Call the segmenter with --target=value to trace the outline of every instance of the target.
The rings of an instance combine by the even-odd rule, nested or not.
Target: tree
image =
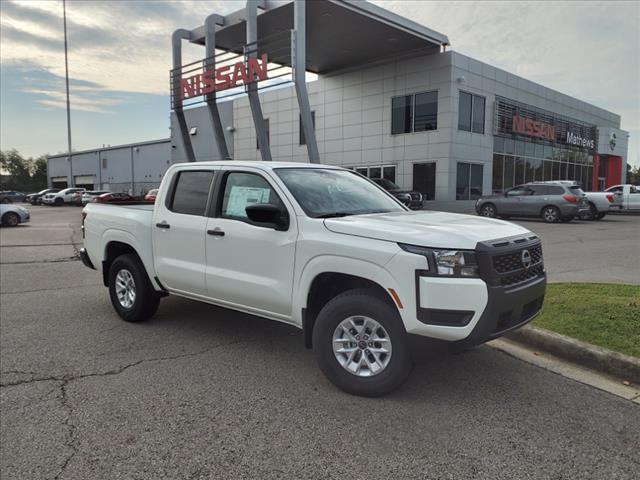
[[[0,152],[0,171],[2,174],[0,178],[0,189],[5,190],[31,191],[40,190],[47,187],[47,166],[46,157],[42,156],[34,160],[31,158],[26,159],[21,156],[18,151],[14,149],[8,151]]]
[[[627,182],[631,184],[638,185],[640,184],[640,166],[636,166],[632,168],[628,163],[627,166]]]

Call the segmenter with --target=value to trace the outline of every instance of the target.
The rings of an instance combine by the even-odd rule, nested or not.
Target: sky
[[[463,2],[372,0],[378,5],[447,35],[454,50],[621,115],[623,129],[630,132],[629,163],[640,166],[640,2],[603,2],[587,1],[549,2],[467,1]],[[245,7],[245,0],[179,1],[83,1],[67,0],[67,17],[71,100],[72,146],[76,150],[169,137],[169,71],[171,67],[170,34],[177,28],[196,28],[212,12],[226,14]],[[62,0],[0,0],[0,150],[16,149],[28,157],[65,152],[67,143],[65,102]],[[186,45],[183,56],[185,63],[205,57],[202,47]]]

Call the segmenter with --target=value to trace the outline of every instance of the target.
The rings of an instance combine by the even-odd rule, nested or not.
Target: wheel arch
[[[302,309],[302,328],[305,347],[312,348],[312,340],[313,330],[317,316],[326,303],[337,296],[349,290],[361,289],[365,289],[371,292],[397,310],[397,306],[389,291],[388,291],[376,281],[357,275],[336,271],[326,271],[316,275],[311,282],[307,292],[305,305]]]

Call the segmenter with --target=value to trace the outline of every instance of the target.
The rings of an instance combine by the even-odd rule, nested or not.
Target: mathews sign
[[[595,126],[574,120],[521,103],[499,97],[496,97],[496,120],[495,131],[497,135],[521,137],[525,137],[555,144],[570,145],[590,150],[596,150],[596,131]]]
[[[268,60],[266,52],[259,58],[248,57],[246,63],[242,61],[232,64],[222,66],[209,70],[205,69],[202,73],[195,74],[185,78],[180,78],[179,83],[179,96],[181,100],[184,100],[253,83],[268,79]]]

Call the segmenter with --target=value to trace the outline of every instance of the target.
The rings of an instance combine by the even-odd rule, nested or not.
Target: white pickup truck
[[[531,321],[542,308],[546,282],[540,239],[526,228],[505,221],[465,215],[428,211],[411,211],[366,177],[339,167],[293,163],[227,161],[171,165],[162,181],[155,205],[116,205],[89,203],[83,211],[84,247],[80,253],[84,265],[101,271],[115,310],[125,321],[139,322],[153,316],[163,295],[174,294],[301,327],[305,344],[314,351],[321,369],[334,384],[350,393],[369,396],[383,395],[399,386],[408,376],[414,361],[441,350],[464,349],[500,336]]]
[[[609,194],[614,194],[618,200],[612,205],[611,209],[621,211],[640,211],[640,186],[629,184],[625,184],[623,185],[618,185],[608,188],[605,192]]]

